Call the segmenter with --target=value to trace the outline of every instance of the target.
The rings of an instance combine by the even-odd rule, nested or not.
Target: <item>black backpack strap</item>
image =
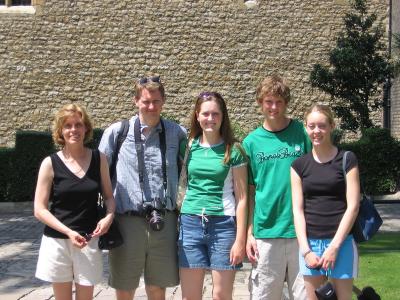
[[[112,162],[110,166],[110,177],[112,180],[116,172],[116,164],[118,159],[118,155],[121,147],[123,143],[127,136],[129,129],[129,119],[125,119],[121,121],[121,127],[117,134],[117,139],[116,146],[113,153]]]
[[[160,146],[162,162],[163,181],[163,185],[165,194],[167,193],[167,180],[166,161],[166,133],[164,123],[162,119],[160,119],[162,130],[159,134]]]

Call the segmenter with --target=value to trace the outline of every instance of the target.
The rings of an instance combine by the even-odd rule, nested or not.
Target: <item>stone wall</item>
[[[399,139],[400,139],[400,76],[398,76],[392,81],[391,100],[391,121],[392,135]],[[400,1],[392,0],[392,29],[393,33],[400,34]],[[395,49],[393,54],[399,56],[400,56],[399,49]]]
[[[104,127],[117,120],[132,115],[134,108],[132,103],[133,81],[144,74],[159,73],[166,86],[167,92],[166,113],[185,123],[196,95],[203,90],[216,90],[223,94],[228,104],[232,119],[247,130],[261,120],[255,101],[255,86],[267,74],[277,72],[288,78],[293,92],[290,114],[295,117],[302,116],[304,109],[313,102],[327,99],[317,90],[313,90],[309,83],[309,74],[313,64],[327,61],[327,53],[334,45],[337,32],[342,29],[342,16],[349,9],[348,0],[290,0],[260,0],[256,9],[246,9],[242,0],[162,0],[146,1],[124,0],[81,1],[35,0],[35,14],[0,14],[0,25],[0,146],[13,146],[15,129],[47,130],[50,126],[53,113],[63,104],[76,101],[86,106],[93,118],[96,127]],[[377,12],[386,24],[387,0],[370,0],[372,10]],[[381,112],[377,112],[377,122],[381,121]]]

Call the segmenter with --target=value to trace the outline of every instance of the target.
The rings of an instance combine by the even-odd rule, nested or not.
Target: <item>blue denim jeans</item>
[[[180,218],[178,247],[179,263],[179,268],[201,268],[215,270],[235,270],[241,268],[243,264],[233,265],[230,264],[230,251],[234,243],[236,236],[236,218],[232,216],[200,216],[196,215],[182,214]]]

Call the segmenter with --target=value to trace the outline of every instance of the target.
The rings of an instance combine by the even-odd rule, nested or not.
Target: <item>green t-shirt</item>
[[[253,222],[253,233],[256,238],[292,238],[296,236],[294,227],[292,210],[290,172],[290,168],[293,161],[297,158],[311,151],[311,143],[305,131],[303,124],[296,120],[291,120],[288,127],[278,132],[271,132],[261,127],[258,128],[249,134],[243,141],[243,146],[249,158],[249,184],[255,185],[255,202]]]
[[[225,144],[223,143],[211,146],[203,146],[199,143],[199,139],[197,138],[193,141],[188,158],[188,183],[185,197],[181,209],[181,213],[186,214],[202,214],[218,216],[235,216],[235,211],[236,203],[234,194],[232,168],[238,167],[246,164],[246,159],[236,147],[232,147],[230,160],[227,165],[223,163],[225,151]]]

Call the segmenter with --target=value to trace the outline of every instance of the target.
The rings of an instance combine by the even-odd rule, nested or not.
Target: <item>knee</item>
[[[146,285],[146,292],[150,300],[151,299],[164,299],[165,297],[165,293],[166,289],[158,286],[152,285]]]
[[[213,300],[232,300],[232,295],[226,292],[225,293],[222,289],[220,290],[213,290]]]
[[[124,290],[116,289],[116,296],[117,300],[132,300],[134,296],[135,292],[135,290]]]

